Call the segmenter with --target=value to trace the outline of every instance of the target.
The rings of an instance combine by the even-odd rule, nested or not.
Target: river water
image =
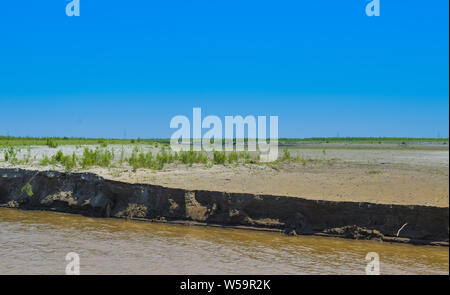
[[[79,253],[81,274],[180,274],[184,275],[205,274],[365,274],[366,261],[365,257],[368,252],[377,252],[380,257],[380,274],[449,274],[449,247],[419,246],[305,236],[290,237],[277,233],[218,228],[151,223],[113,219],[90,218],[77,215],[49,212],[19,210],[0,208],[0,274],[64,274],[66,266],[65,256],[69,252]]]

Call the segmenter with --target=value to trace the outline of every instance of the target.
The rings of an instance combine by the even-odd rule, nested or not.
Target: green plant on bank
[[[150,151],[145,153],[142,146],[135,145],[129,158],[125,158],[125,150],[123,145],[120,152],[120,157],[115,162],[115,149],[105,150],[98,147],[95,149],[84,148],[84,152],[80,158],[73,152],[71,156],[65,155],[59,149],[56,154],[50,158],[46,154],[40,162],[42,166],[55,165],[62,165],[67,170],[71,170],[79,166],[85,169],[94,166],[109,168],[113,167],[113,162],[118,164],[120,168],[126,161],[135,171],[140,168],[159,170],[163,170],[167,165],[173,163],[191,166],[196,163],[200,163],[205,165],[205,167],[211,167],[214,165],[232,165],[255,164],[260,163],[260,151],[256,156],[252,157],[248,151],[233,151],[229,152],[219,151],[213,151],[209,158],[207,153],[203,151],[193,151],[193,150],[177,152],[172,152],[163,144],[158,153],[154,154]],[[324,163],[324,164],[333,165],[337,159],[322,159],[306,158],[301,155],[300,150],[293,154],[291,150],[285,149],[280,154],[278,160],[270,164],[265,164],[273,168],[282,163],[300,162],[305,166],[309,164]],[[11,159],[11,153],[14,157],[15,149],[9,148],[7,159]],[[29,155],[24,162],[29,162],[31,157]]]
[[[0,135],[0,146],[6,146],[10,145],[17,146],[47,145],[53,147],[64,145],[80,145],[78,146],[97,145],[99,140],[103,141],[108,145],[122,145],[136,142],[136,140],[124,139],[85,138],[67,137],[40,137],[24,137],[4,136]],[[403,141],[407,144],[426,143],[438,143],[444,145],[448,145],[450,139],[446,138],[399,138],[377,137],[332,137],[328,138],[279,138],[280,145],[298,143],[311,143],[315,144],[328,143],[374,143],[378,144],[382,143],[397,144],[402,144]],[[156,147],[160,144],[164,144],[166,145],[170,143],[170,139],[141,139],[137,141],[142,144],[156,145]]]
[[[228,153],[228,155],[227,160],[229,164],[241,164],[258,163],[259,161],[260,155],[259,153],[256,159],[252,159],[250,153],[245,151],[242,152],[232,151]]]
[[[243,159],[244,163],[248,164],[249,163],[257,163],[257,160],[255,160],[251,159],[251,156],[249,152],[244,152],[239,155],[241,155],[241,159]]]
[[[60,164],[64,166],[65,170],[69,171],[73,169],[77,166],[77,163],[78,159],[75,153],[72,154],[72,156],[66,155],[65,156],[61,150],[59,150],[55,155],[50,158],[49,158],[46,154],[40,162],[40,165],[44,166]]]
[[[120,165],[122,165],[125,158],[125,151],[123,146],[122,145],[121,150],[119,162]]]
[[[100,143],[100,146],[105,148],[106,146],[107,148],[107,144],[104,139],[99,139],[98,142],[99,145]]]
[[[215,151],[213,153],[213,163],[216,164],[225,164],[226,158],[226,154],[225,152]]]
[[[58,146],[58,145],[55,141],[50,138],[46,138],[46,145],[51,148],[57,148]]]
[[[191,165],[194,163],[202,163],[207,164],[208,160],[206,153],[202,152],[190,151],[181,151],[178,155],[177,151],[173,154],[167,150],[164,145],[154,158],[152,152],[145,153],[141,151],[136,147],[133,150],[128,162],[133,168],[133,170],[140,168],[144,168],[160,170],[164,169],[166,164],[170,164],[175,162],[179,162],[183,164]]]
[[[292,160],[292,158],[289,150],[288,149],[284,149],[283,151],[283,155],[278,159],[278,162],[291,162]]]
[[[80,165],[84,168],[88,168],[92,166],[109,167],[111,164],[113,156],[111,152],[107,150],[103,150],[99,149],[92,150],[88,148],[85,148],[82,156],[80,161]]]
[[[18,162],[17,155],[19,151],[20,153],[20,149],[18,149],[13,146],[8,146],[4,152],[4,157],[6,162],[9,162],[14,163]]]
[[[153,155],[151,151],[146,153],[145,154],[142,150],[141,152],[137,146],[133,150],[131,155],[129,159],[128,158],[128,163],[132,166],[134,171],[139,168],[152,168],[153,166]]]
[[[176,157],[169,152],[167,152],[166,148],[163,146],[160,152],[156,155],[155,162],[155,168],[159,170],[161,170],[163,169],[165,164],[169,164],[174,162]]]
[[[33,196],[34,193],[33,193],[31,184],[29,183],[25,184],[21,189],[21,193],[26,193],[29,197]]]
[[[235,151],[230,151],[232,152],[228,153],[228,163],[233,164],[233,163],[237,163],[239,160],[239,154]]]
[[[51,164],[51,161],[47,155],[44,155],[43,159],[40,161],[40,165],[43,166],[47,166]]]
[[[29,146],[27,149],[27,152],[24,157],[23,162],[26,164],[30,164],[31,162],[31,149]]]
[[[329,165],[333,165],[334,164],[341,159],[337,158],[327,159],[326,158],[318,159],[308,157],[304,157],[300,152],[300,150],[297,150],[296,155],[292,155],[290,151],[286,149],[284,149],[282,155],[274,162],[269,166],[273,168],[274,168],[276,164],[285,163],[289,163],[294,162],[302,163],[302,165],[306,167],[309,164],[316,164],[320,163]],[[326,150],[322,150],[322,154],[326,156]]]
[[[193,151],[181,151],[179,155],[179,161],[184,164],[187,164],[191,166],[194,163],[198,163],[207,164],[208,162],[208,158],[206,153],[205,152]]]

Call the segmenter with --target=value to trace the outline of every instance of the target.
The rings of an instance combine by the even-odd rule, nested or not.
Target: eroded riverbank
[[[291,235],[315,235],[334,236],[358,239],[370,239],[420,244],[448,245],[449,231],[448,233],[449,213],[448,208],[425,206],[376,204],[361,202],[339,202],[310,200],[285,196],[232,193],[213,191],[179,189],[147,184],[133,184],[105,179],[91,173],[66,173],[54,171],[39,171],[16,169],[0,169],[0,205],[25,209],[46,210],[82,214],[87,216],[102,217],[135,218],[148,221],[193,223],[245,227],[281,231]]]
[[[55,148],[36,146],[14,150],[17,154],[8,153],[9,161],[1,162],[4,157],[0,148],[0,168],[18,168],[44,171],[49,170],[79,172],[91,172],[106,179],[128,183],[147,184],[190,190],[220,191],[230,193],[244,193],[256,195],[274,195],[298,197],[306,199],[342,202],[365,202],[381,204],[414,205],[449,207],[449,151],[397,149],[371,149],[304,149],[280,150],[279,161],[272,163],[250,162],[242,158],[236,163],[228,152],[226,162],[222,164],[214,164],[213,155],[209,154],[206,163],[184,163],[180,160],[165,164],[161,167],[140,167],[135,163],[137,158],[150,156],[154,160],[163,149],[148,145],[108,146],[69,146]],[[91,163],[90,153],[85,153],[86,148],[106,157],[111,156],[111,162],[103,161]],[[77,159],[77,167],[72,162],[64,163],[67,157]],[[132,154],[137,149],[142,155]]]

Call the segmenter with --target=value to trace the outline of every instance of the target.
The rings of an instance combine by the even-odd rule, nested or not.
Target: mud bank
[[[104,179],[92,173],[65,173],[53,171],[34,171],[10,168],[0,169],[0,206],[34,210],[46,210],[80,214],[93,217],[108,217],[127,218],[163,222],[173,222],[198,225],[232,226],[241,228],[282,231],[290,235],[314,235],[333,236],[357,239],[370,239],[418,244],[448,245],[449,237],[449,209],[440,207],[373,204],[369,203],[321,201],[292,197],[219,192],[215,191],[177,189],[147,184],[133,184]]]

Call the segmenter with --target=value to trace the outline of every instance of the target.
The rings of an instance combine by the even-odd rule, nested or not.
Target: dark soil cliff
[[[197,190],[191,191],[144,184],[132,184],[107,180],[90,173],[64,173],[52,171],[35,171],[16,169],[0,169],[0,206],[39,210],[48,210],[80,214],[97,217],[112,217],[133,218],[157,221],[181,221],[230,226],[242,226],[256,228],[281,230],[291,235],[302,234],[311,234],[360,239],[373,239],[421,244],[431,244],[448,245],[449,235],[449,209],[438,207],[390,205],[350,202],[338,202],[307,200],[300,198],[280,196],[244,194]]]

